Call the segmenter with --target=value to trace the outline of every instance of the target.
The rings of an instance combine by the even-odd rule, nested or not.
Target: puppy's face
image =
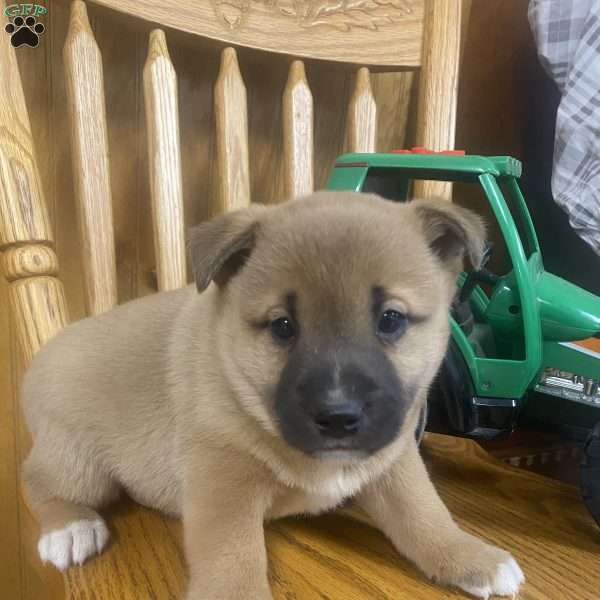
[[[422,402],[444,354],[448,335],[448,309],[464,253],[480,254],[484,235],[479,219],[461,208],[438,201],[398,205],[370,195],[323,192],[270,208],[259,206],[222,216],[195,229],[191,239],[192,258],[199,290],[213,279],[219,288],[219,320],[221,359],[241,405],[269,431],[284,438],[289,445],[311,456],[356,458],[371,455],[397,438],[413,404]]]

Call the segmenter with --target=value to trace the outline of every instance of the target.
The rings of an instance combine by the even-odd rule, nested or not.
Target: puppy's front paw
[[[508,555],[505,561],[501,562],[497,567],[495,576],[493,581],[485,581],[485,578],[474,577],[469,581],[468,579],[457,585],[474,596],[486,599],[494,595],[515,597],[525,579],[520,567],[512,556]]]
[[[38,552],[43,562],[50,562],[60,570],[63,571],[73,564],[82,564],[87,558],[101,552],[109,538],[109,532],[104,522],[100,519],[94,520],[83,520],[70,523],[62,529],[49,532],[41,537],[38,544]]]
[[[478,598],[488,598],[495,595],[515,597],[519,590],[520,586],[525,580],[523,573],[516,561],[508,552],[494,546],[489,545],[474,537],[465,533],[459,540],[444,549],[443,555],[437,567],[429,568],[431,577],[439,582],[458,587]]]

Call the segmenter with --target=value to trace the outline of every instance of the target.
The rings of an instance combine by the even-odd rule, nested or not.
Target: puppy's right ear
[[[268,208],[262,205],[255,204],[250,207],[222,214],[210,220],[191,228],[188,235],[188,249],[190,256],[194,278],[199,292],[204,291],[213,280],[220,288],[241,268],[254,246],[257,232],[261,217]]]

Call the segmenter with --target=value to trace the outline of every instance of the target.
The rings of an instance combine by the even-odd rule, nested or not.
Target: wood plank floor
[[[600,532],[583,508],[576,487],[503,464],[471,441],[429,434],[423,450],[430,472],[449,508],[465,529],[509,550],[518,558],[528,579],[519,597],[524,600],[595,600],[599,599],[598,574],[600,570]],[[167,600],[181,597],[185,576],[180,523],[125,501],[107,513],[113,538],[105,554],[83,566],[71,569],[64,578],[51,569],[41,566],[35,555],[36,527],[17,494],[16,453],[10,454],[16,435],[6,426],[7,402],[3,397],[2,427],[0,436],[2,479],[0,566],[0,598],[20,600],[84,599],[89,600]],[[271,567],[271,578],[276,600],[370,600],[399,599],[422,600],[466,598],[462,593],[434,586],[397,554],[383,536],[358,518],[342,513],[311,519],[286,519],[267,527],[267,543]]]

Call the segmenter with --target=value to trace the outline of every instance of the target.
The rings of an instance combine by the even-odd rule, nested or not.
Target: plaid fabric
[[[543,66],[558,85],[562,95],[557,115],[552,182],[552,190],[555,201],[567,212],[571,226],[600,256],[600,0],[529,0],[529,20],[537,45],[538,53]]]

